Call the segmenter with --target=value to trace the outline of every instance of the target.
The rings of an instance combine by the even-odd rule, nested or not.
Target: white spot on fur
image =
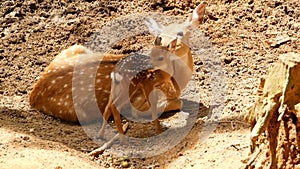
[[[115,77],[117,81],[121,81],[123,78],[123,76],[118,73],[117,74],[116,72]],[[113,79],[113,74],[111,75],[112,77],[111,78]]]
[[[68,86],[68,84],[64,84],[64,86],[62,87],[67,88]]]

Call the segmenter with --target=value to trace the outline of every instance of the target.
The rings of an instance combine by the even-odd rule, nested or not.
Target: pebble
[[[129,163],[127,161],[123,161],[121,165],[123,168],[128,168],[129,167]]]
[[[107,160],[109,162],[113,162],[113,158],[112,157],[108,157]]]
[[[27,141],[31,138],[28,136],[24,136],[23,139],[25,141]]]

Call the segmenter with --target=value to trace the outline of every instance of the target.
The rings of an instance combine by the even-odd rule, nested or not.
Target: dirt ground
[[[96,158],[88,157],[87,153],[98,147],[84,132],[79,124],[71,124],[43,114],[30,108],[28,104],[28,98],[33,85],[43,70],[59,52],[75,44],[85,44],[98,29],[106,23],[121,16],[135,13],[150,12],[160,12],[167,15],[180,16],[186,16],[200,1],[186,0],[182,1],[168,0],[149,1],[139,0],[106,1],[102,0],[56,1],[44,0],[17,1],[2,0],[0,6],[0,131],[0,168],[105,168],[122,168],[120,157],[113,156],[108,151]],[[268,70],[278,59],[278,55],[287,52],[300,52],[300,33],[300,5],[298,0],[241,0],[235,1],[223,0],[221,1],[208,1],[207,11],[204,24],[200,26],[201,31],[207,36],[217,51],[223,68],[226,73],[227,93],[223,117],[214,133],[209,136],[206,142],[202,144],[198,142],[199,131],[203,124],[202,117],[199,118],[193,128],[185,139],[172,149],[160,155],[148,158],[127,160],[130,168],[239,168],[243,165],[242,160],[248,157],[249,149],[249,126],[241,121],[240,115],[248,110],[246,109],[253,104],[260,77],[265,76]],[[200,82],[203,95],[210,95],[209,89],[210,83],[207,76],[207,72],[200,60],[195,59],[196,70],[195,74],[203,74]],[[289,37],[288,42],[276,43],[276,38]],[[205,97],[200,101],[204,106],[209,107],[209,99]]]

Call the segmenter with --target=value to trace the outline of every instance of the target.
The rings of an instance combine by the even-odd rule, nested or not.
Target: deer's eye
[[[161,42],[162,38],[160,37],[156,37],[155,42],[154,40],[154,45],[160,46],[161,44]]]
[[[160,55],[158,59],[158,61],[163,61],[164,60],[164,56]]]
[[[183,32],[181,31],[177,33],[177,36],[181,36],[182,37],[183,36]]]

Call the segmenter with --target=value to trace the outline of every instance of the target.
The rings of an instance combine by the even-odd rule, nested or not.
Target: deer
[[[79,45],[74,45],[60,52],[49,65],[45,69],[31,91],[29,101],[31,107],[53,117],[70,122],[79,122],[87,123],[95,121],[99,119],[99,113],[90,108],[92,103],[91,99],[95,93],[96,102],[101,113],[104,111],[109,99],[111,87],[111,80],[110,76],[117,62],[129,55],[123,55],[94,53],[86,47]],[[178,94],[169,92],[165,111],[180,110],[180,105],[178,99]],[[146,95],[145,97],[137,87],[136,91],[132,91],[132,96],[131,100],[137,108],[145,107]],[[76,63],[81,67],[78,72],[81,76],[77,77],[74,72]],[[95,72],[95,77],[88,77]],[[86,79],[88,78],[95,78],[91,81]],[[161,88],[167,92],[168,88]],[[173,82],[169,82],[170,85]]]
[[[86,91],[94,91],[97,104],[99,108],[100,112],[104,112],[105,116],[104,120],[107,121],[107,117],[113,113],[109,109],[110,105],[109,100],[113,98],[112,83],[113,79],[118,80],[117,74],[113,73],[117,64],[121,60],[129,56],[121,54],[122,55],[96,53],[81,45],[74,45],[64,50],[54,58],[54,59],[45,69],[38,80],[34,85],[30,95],[29,102],[32,107],[44,113],[69,122],[78,122],[78,119],[88,122],[99,117],[99,113],[89,109],[91,94],[92,92],[86,95]],[[159,72],[156,76],[148,76],[157,79],[149,86],[146,85],[150,79],[145,79],[139,82],[134,82],[135,86],[129,90],[130,101],[134,107],[141,111],[148,110],[152,102],[155,103],[155,97],[148,97],[152,89],[160,89],[163,93],[167,93],[164,105],[164,112],[181,109],[182,105],[179,97],[181,90],[185,87],[192,76],[193,72],[193,60],[188,42],[191,33],[186,29],[192,25],[197,26],[202,23],[207,3],[203,2],[197,6],[189,16],[185,22],[178,24],[174,23],[167,26],[160,25],[152,19],[145,21],[150,33],[154,35],[155,39],[154,43],[155,47],[160,47],[168,50],[176,56],[175,60],[170,59],[171,54],[163,56],[155,54],[157,48],[153,48],[149,63],[156,68],[152,69],[149,73],[151,74]],[[88,83],[83,79],[74,79],[73,75],[76,62],[82,69],[80,73],[88,75],[96,72],[93,83]],[[120,120],[117,119],[118,113],[115,118],[116,126],[121,126]],[[169,71],[163,71],[166,67],[172,68],[171,77]],[[73,91],[80,92],[76,96],[77,98],[72,98]],[[75,107],[82,107],[80,112],[75,111]],[[94,70],[95,64],[99,64],[97,70]],[[84,97],[79,98],[81,91]],[[117,127],[120,134],[124,133]],[[80,86],[76,90],[73,86]],[[78,58],[80,58],[80,62],[78,64]],[[174,45],[170,48],[170,44]]]
[[[159,89],[164,84],[171,84],[167,82],[172,82],[173,90],[178,92],[172,92],[180,95],[182,89],[184,89],[192,77],[194,69],[193,66],[194,63],[190,48],[188,44],[191,33],[186,29],[192,25],[198,26],[203,21],[203,17],[205,12],[206,2],[203,2],[195,8],[192,13],[185,22],[178,24],[173,23],[167,26],[160,25],[157,22],[150,18],[145,22],[148,27],[150,32],[156,36],[154,43],[155,46],[151,49],[150,56],[140,55],[136,54],[130,55],[118,62],[114,70],[111,74],[112,84],[109,100],[107,105],[103,114],[103,123],[98,136],[103,137],[108,118],[112,113],[121,140],[124,141],[124,133],[121,122],[120,111],[124,105],[128,105],[132,95],[128,96],[128,93],[134,94],[129,89],[136,88],[141,89],[143,96],[146,96],[147,103],[151,113],[157,133],[161,133],[160,125],[158,119],[158,112],[162,110],[158,105],[159,93],[154,89]]]

